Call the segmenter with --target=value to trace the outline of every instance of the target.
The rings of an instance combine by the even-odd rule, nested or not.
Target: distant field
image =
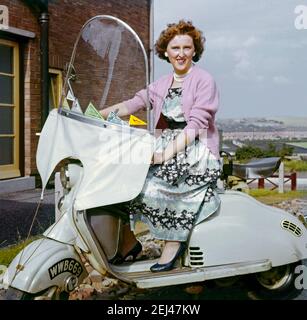
[[[294,147],[306,148],[307,150],[307,142],[294,142],[296,143],[291,142],[287,142],[287,145],[296,146]]]
[[[292,160],[290,161],[284,161],[285,166],[286,170],[286,171],[290,171],[305,172],[307,171],[307,162],[305,161],[296,160]]]

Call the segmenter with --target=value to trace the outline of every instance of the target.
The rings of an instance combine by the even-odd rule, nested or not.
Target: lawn
[[[249,195],[253,196],[254,197],[258,200],[264,203],[269,204],[273,204],[288,200],[295,199],[303,198],[307,198],[307,191],[289,191],[282,193],[278,193],[278,190],[260,189],[252,189],[248,191]]]
[[[288,172],[294,171],[298,172],[307,171],[307,161],[295,160],[286,160],[284,161],[285,167],[285,171]]]
[[[31,242],[37,239],[37,237],[33,237],[33,238],[27,240],[26,242],[22,241],[14,245],[13,245],[0,249],[0,265],[3,265],[8,266],[13,259],[19,252],[22,249]]]

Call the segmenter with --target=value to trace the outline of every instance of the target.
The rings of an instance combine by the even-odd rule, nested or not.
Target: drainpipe
[[[42,128],[48,116],[49,112],[49,43],[48,45],[49,39],[48,35],[49,33],[49,15],[47,10],[40,13],[39,19],[40,27],[40,33],[41,37],[40,42],[40,49],[41,71],[41,126]]]
[[[150,0],[150,19],[149,24],[150,28],[149,33],[149,39],[150,57],[150,82],[153,82],[154,80],[154,0]]]
[[[43,127],[44,123],[48,116],[49,110],[49,44],[48,46],[49,38],[49,23],[48,4],[48,0],[23,0],[28,7],[32,10],[34,14],[38,19],[40,26],[40,55],[41,77],[41,128]]]

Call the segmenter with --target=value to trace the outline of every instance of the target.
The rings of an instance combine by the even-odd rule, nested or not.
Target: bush
[[[236,159],[239,160],[244,160],[254,158],[260,158],[264,157],[264,153],[263,152],[260,148],[251,146],[252,145],[248,145],[237,149],[236,154]]]
[[[281,157],[282,159],[286,156],[288,156],[292,155],[293,151],[293,147],[283,144],[281,148],[278,151],[276,147],[272,142],[270,143],[269,143],[267,148],[263,150],[264,149],[250,145],[244,146],[240,148],[237,149],[236,154],[236,159],[239,160],[248,160],[254,158],[276,157]]]

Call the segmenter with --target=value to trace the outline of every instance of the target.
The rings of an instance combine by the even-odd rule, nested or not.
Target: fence
[[[284,164],[285,163],[281,162],[279,169],[278,175],[273,175],[269,177],[253,179],[247,183],[249,184],[257,179],[258,181],[258,189],[264,189],[265,187],[265,181],[269,182],[269,183],[274,186],[270,188],[270,190],[274,190],[274,189],[278,188],[279,193],[283,193],[284,191],[284,187],[286,183],[290,182],[292,192],[297,190],[297,173],[293,172],[289,174],[285,174],[284,169]],[[278,178],[278,183],[272,181],[271,178]]]

